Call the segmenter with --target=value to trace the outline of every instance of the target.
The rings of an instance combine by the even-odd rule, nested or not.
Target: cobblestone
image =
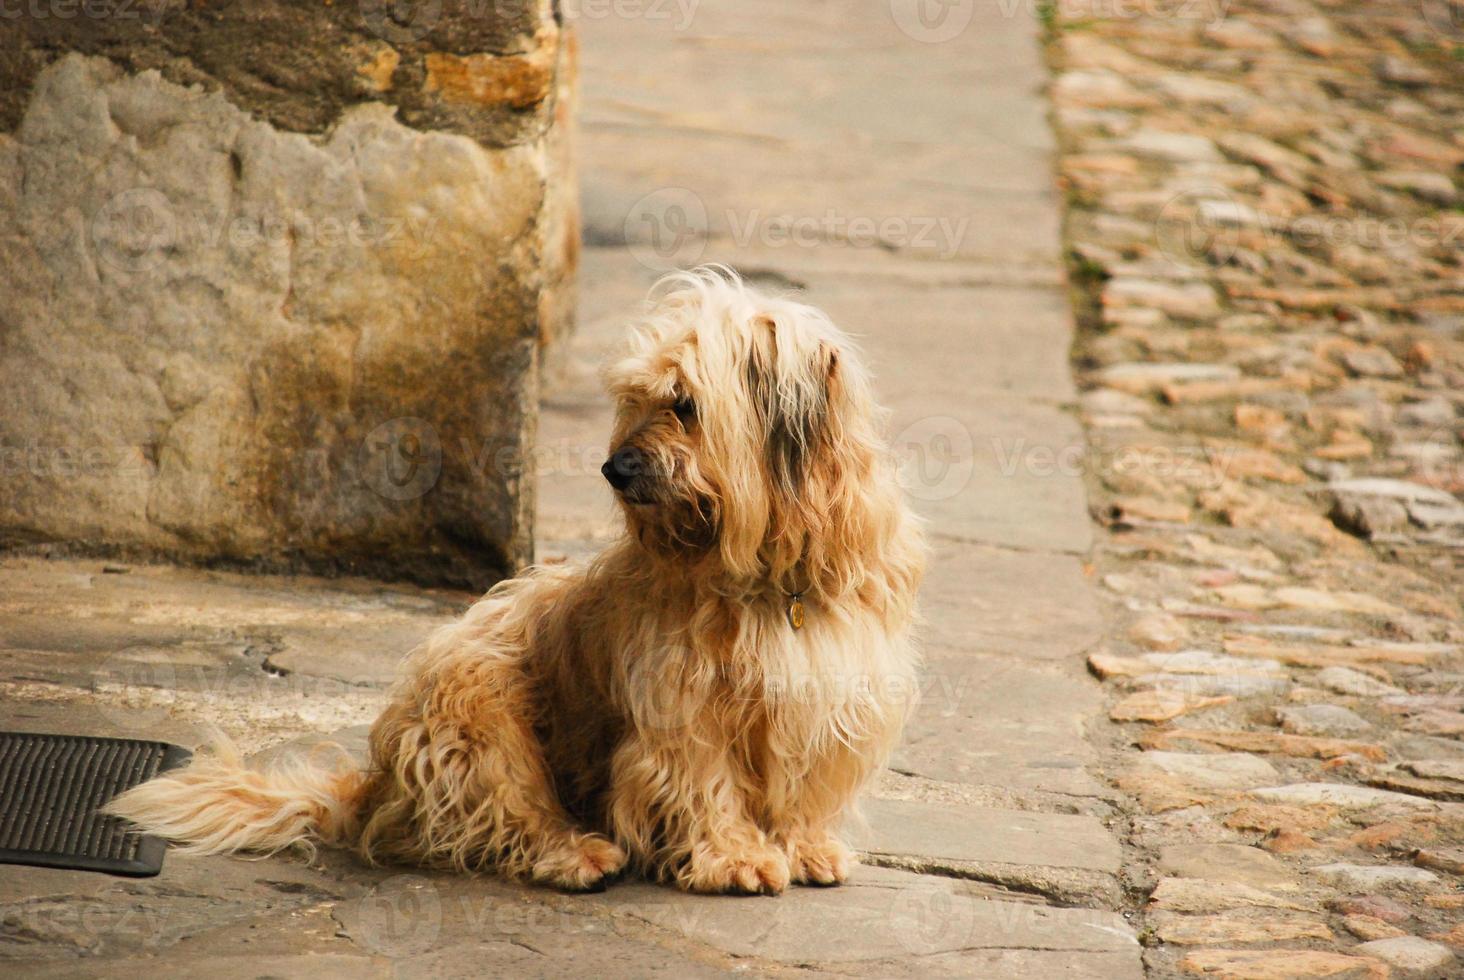
[[[1464,231],[1456,180],[1464,152],[1464,27],[1402,0],[1235,0],[1203,18],[1155,8],[1117,14],[1110,4],[1057,4],[1050,42],[1070,266],[1081,330],[1077,350],[1082,419],[1094,448],[1089,490],[1108,531],[1097,540],[1095,567],[1109,601],[1110,641],[1089,663],[1111,691],[1110,778],[1131,796],[1125,867],[1136,901],[1148,900],[1149,972],[1253,977],[1410,975],[1444,968],[1460,938],[1445,902],[1464,880],[1448,857],[1464,841],[1463,760],[1464,621],[1458,604],[1464,572]],[[1205,826],[1234,832],[1232,845],[1266,857],[1279,877],[1256,891],[1328,910],[1305,942],[1215,914],[1224,903],[1161,873]],[[1247,894],[1232,907],[1276,901]],[[1223,651],[1203,659],[1179,650]]]

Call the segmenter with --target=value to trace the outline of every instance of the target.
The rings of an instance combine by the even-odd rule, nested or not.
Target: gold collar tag
[[[787,609],[788,620],[793,630],[797,631],[803,629],[805,618],[805,608],[800,594],[795,594],[790,597],[790,602]]]

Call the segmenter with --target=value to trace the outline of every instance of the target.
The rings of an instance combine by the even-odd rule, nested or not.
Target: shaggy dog
[[[818,309],[751,290],[727,270],[702,269],[663,280],[632,336],[631,351],[608,374],[618,413],[604,474],[617,494],[628,533],[588,564],[539,566],[492,589],[456,623],[439,629],[404,662],[405,674],[370,734],[370,765],[363,771],[319,769],[299,759],[264,771],[246,768],[228,751],[137,787],[112,802],[109,811],[200,853],[273,851],[313,841],[352,848],[366,859],[498,873],[574,890],[597,889],[625,867],[698,893],[778,893],[791,882],[831,886],[847,879],[854,856],[837,834],[844,814],[893,747],[914,697],[917,657],[910,635],[924,556],[921,532],[903,500],[863,370],[847,338]]]

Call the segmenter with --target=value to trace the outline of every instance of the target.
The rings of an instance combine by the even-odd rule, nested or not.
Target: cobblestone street
[[[1124,886],[1140,907],[1149,973],[1270,977],[1458,975],[1464,916],[1464,683],[1460,602],[1464,573],[1464,446],[1464,226],[1455,179],[1464,156],[1464,31],[1451,4],[1243,1],[1113,17],[1096,4],[1059,4],[1050,40],[1070,264],[1082,329],[1077,349],[1082,415],[1091,444],[1093,511],[1103,524],[1094,559],[1112,621],[1112,641],[1088,660],[1108,690],[1111,730],[1103,771],[1127,798]]]

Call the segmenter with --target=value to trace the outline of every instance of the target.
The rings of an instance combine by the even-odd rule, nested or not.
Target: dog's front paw
[[[789,884],[790,870],[786,856],[774,848],[764,845],[751,845],[729,850],[699,849],[693,856],[689,867],[678,881],[686,890],[700,893],[749,895],[760,894],[776,895],[781,893]]]
[[[601,835],[574,833],[546,848],[533,867],[533,879],[568,891],[583,892],[604,890],[607,879],[614,877],[625,867],[627,860],[625,852],[613,842]]]
[[[857,861],[851,849],[832,836],[819,839],[804,839],[790,840],[788,846],[792,880],[799,884],[828,887],[844,884]]]

